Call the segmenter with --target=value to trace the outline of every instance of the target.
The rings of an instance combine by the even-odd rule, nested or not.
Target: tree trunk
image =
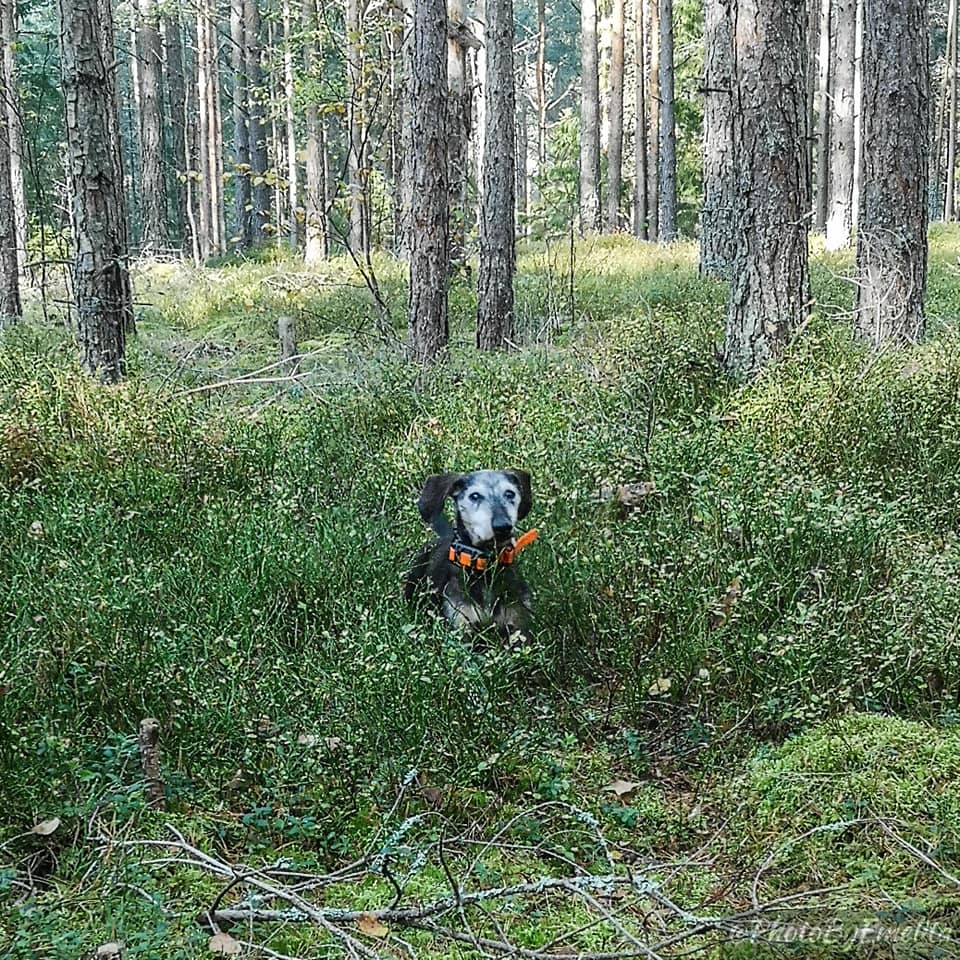
[[[515,119],[515,147],[516,151],[514,167],[515,173],[515,209],[518,215],[517,232],[522,238],[525,234],[529,197],[527,187],[527,175],[529,144],[528,125],[528,115],[526,99],[521,93],[520,101],[517,105]],[[518,87],[523,92],[524,86],[524,78],[522,70],[515,79],[515,100]]]
[[[782,351],[808,310],[806,150],[805,44],[806,34],[805,0],[783,0],[775,5],[762,0],[736,0],[733,25],[735,93],[733,101],[734,162],[737,168],[736,253],[730,289],[726,327],[725,362],[729,371],[736,376],[751,376]]]
[[[864,166],[857,248],[857,328],[863,337],[877,344],[890,340],[917,342],[925,335],[924,300],[927,260],[927,207],[929,66],[927,55],[926,0],[864,0],[863,106],[864,110],[863,151]]]
[[[3,65],[7,91],[6,102],[8,125],[10,172],[10,179],[16,226],[15,241],[20,272],[24,271],[27,260],[27,246],[29,233],[24,176],[25,158],[23,139],[23,123],[15,48],[17,37],[16,0],[0,0],[0,33],[3,45]]]
[[[246,65],[246,82],[247,86],[246,109],[252,181],[251,188],[251,216],[253,244],[263,243],[271,234],[271,211],[272,201],[270,185],[268,179],[269,164],[266,135],[263,123],[263,105],[264,97],[261,61],[261,20],[258,0],[244,0],[244,57]]]
[[[464,262],[466,258],[466,196],[469,158],[468,154],[472,109],[472,91],[467,72],[467,47],[465,43],[466,20],[463,0],[448,0],[449,36],[447,50],[447,64],[450,104],[448,142],[448,153],[450,196],[450,258],[452,263]]]
[[[648,235],[648,177],[647,172],[648,150],[646,82],[647,78],[646,33],[646,0],[635,0],[634,6],[635,18],[635,121],[633,230],[636,237],[646,240]]]
[[[855,52],[854,97],[854,156],[852,198],[852,228],[854,235],[858,229],[862,180],[863,156],[863,112],[862,108],[863,54],[863,0],[856,0],[856,29]]]
[[[677,175],[674,83],[673,0],[660,0],[660,163],[659,226],[659,239],[663,242],[671,242],[677,238]]]
[[[189,164],[186,145],[186,124],[187,108],[180,18],[178,14],[166,14],[164,20],[164,45],[165,49],[169,124],[174,176],[171,182],[175,221],[173,234],[169,238],[182,252],[188,233],[188,216],[185,185]]]
[[[166,182],[163,165],[163,119],[161,105],[161,80],[162,52],[157,12],[154,0],[139,0],[139,29],[138,44],[139,62],[141,174],[142,216],[141,250],[146,253],[155,253],[167,248]]]
[[[545,0],[537,0],[537,46],[535,72],[535,77],[537,108],[537,174],[542,175],[545,169],[547,150],[547,105],[546,82],[546,23]]]
[[[0,103],[0,329],[16,321],[22,316],[19,285],[16,212],[11,175],[11,145],[10,138],[11,128],[10,115],[4,106]],[[6,57],[0,57],[0,88],[7,90],[7,66]]]
[[[817,128],[816,197],[814,208],[814,225],[817,232],[824,232],[826,227],[829,193],[829,153],[831,64],[831,12],[832,0],[820,0],[820,27],[818,61]]]
[[[623,129],[624,113],[624,58],[625,53],[624,26],[624,0],[613,0],[611,23],[611,59],[609,81],[609,122],[606,221],[605,227],[608,232],[617,232],[620,228],[620,206],[622,175]]]
[[[306,136],[305,167],[305,262],[309,264],[317,263],[328,255],[326,221],[326,204],[324,174],[324,157],[325,147],[322,124],[315,91],[321,80],[323,67],[323,58],[318,37],[317,0],[303,0],[303,13],[304,45],[303,50],[306,85],[306,101],[304,109]]]
[[[829,116],[830,120],[829,148],[830,156],[830,195],[826,231],[826,246],[828,250],[837,250],[849,245],[852,231],[852,203],[854,156],[854,95],[856,32],[856,0],[834,0],[834,41],[832,63],[832,85]]]
[[[651,241],[657,241],[659,237],[660,153],[660,118],[661,100],[660,77],[660,15],[659,0],[647,0],[649,5],[648,32],[648,41],[650,45],[648,96],[650,115],[649,119],[648,158],[648,174],[649,178],[648,197],[649,210],[648,237]]]
[[[477,347],[483,350],[503,349],[509,345],[514,335],[515,207],[515,98],[513,52],[513,0],[486,0],[487,27],[486,36],[487,51],[485,86],[487,99],[486,130],[486,159],[483,172],[478,292]]]
[[[736,197],[736,175],[732,121],[734,77],[731,0],[705,0],[705,68],[704,72],[703,167],[704,196],[701,216],[700,271],[705,275],[729,279],[736,247],[734,216]]]
[[[416,360],[423,365],[433,362],[446,347],[448,340],[447,281],[449,266],[449,186],[447,168],[447,110],[448,106],[446,0],[419,0],[414,6],[411,59],[409,102],[411,196],[418,199],[409,209],[409,262],[410,270],[408,316]]]
[[[76,258],[73,279],[83,368],[104,382],[116,382],[125,375],[125,338],[133,323],[132,297],[127,262],[126,235],[126,212],[124,203],[114,67],[113,27],[110,6],[105,0],[60,0],[60,55],[65,107],[68,167],[74,201],[72,218]]]
[[[362,258],[369,249],[369,218],[367,206],[366,173],[367,168],[366,157],[366,96],[364,84],[364,66],[362,48],[362,36],[365,5],[362,0],[346,0],[347,85],[348,143],[347,186],[350,222],[348,244],[355,255]],[[446,29],[446,15],[442,24]]]
[[[240,251],[248,251],[253,245],[251,163],[247,109],[249,94],[246,75],[246,40],[244,22],[244,0],[231,0],[230,9],[231,43],[231,64],[234,81],[233,97],[234,205],[234,247]]]
[[[290,0],[284,0],[282,9],[284,42],[284,99],[287,176],[287,200],[289,208],[288,238],[291,247],[296,250],[300,244],[301,234],[299,174],[297,156],[295,109],[295,94],[293,60],[292,17]]]
[[[956,190],[955,184],[956,168],[957,102],[957,62],[958,48],[956,24],[957,8],[956,0],[951,0],[948,13],[948,29],[947,34],[946,67],[948,90],[946,181],[944,211],[944,221],[953,221],[955,214]]]
[[[596,0],[581,0],[581,42],[582,52],[580,134],[580,233],[585,234],[600,230],[600,198],[599,191],[600,157],[599,90],[598,61],[597,10]]]
[[[203,261],[225,253],[224,205],[223,200],[223,163],[218,44],[214,6],[210,0],[201,0],[197,15],[197,65],[199,181],[197,185],[199,214],[200,256]]]

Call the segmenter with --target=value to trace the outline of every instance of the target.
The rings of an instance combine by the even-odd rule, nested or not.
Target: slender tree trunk
[[[734,97],[734,75],[731,0],[705,0],[705,70],[704,74],[703,167],[704,196],[701,216],[700,271],[705,275],[729,279],[736,247],[735,223],[736,185],[732,116]]]
[[[409,255],[410,271],[408,315],[415,357],[420,364],[432,363],[446,347],[448,340],[447,281],[449,266],[449,185],[447,167],[447,118],[448,106],[446,0],[418,0],[414,7],[409,98],[411,193],[418,201],[409,208]]]
[[[119,128],[114,70],[113,27],[109,4],[100,0],[60,0],[60,51],[65,108],[69,174],[73,187],[73,222],[76,257],[73,280],[83,368],[105,382],[116,382],[125,375],[125,338],[133,323],[132,296],[127,266],[126,223],[119,148]]]
[[[362,256],[369,249],[369,220],[366,208],[367,199],[366,182],[366,96],[364,88],[364,65],[361,45],[365,5],[362,0],[346,0],[347,64],[348,99],[348,150],[347,183],[350,223],[348,242],[355,255]],[[447,21],[444,15],[444,28]]]
[[[860,199],[862,190],[863,147],[863,112],[862,108],[863,68],[863,0],[856,0],[855,74],[854,79],[854,155],[852,201],[852,230],[855,235],[859,224]]]
[[[287,175],[287,198],[290,214],[288,236],[291,248],[298,249],[301,238],[300,195],[296,135],[295,106],[295,82],[293,64],[292,14],[290,0],[284,0],[283,6],[284,54],[284,92]]]
[[[11,126],[10,115],[4,105],[0,103],[0,329],[16,321],[22,316],[19,283],[16,212],[11,175],[11,144],[10,140]],[[6,57],[0,57],[0,89],[6,91],[8,82]]]
[[[272,200],[268,174],[269,164],[266,134],[263,123],[264,101],[263,80],[261,62],[261,18],[258,0],[244,0],[244,53],[247,90],[246,109],[252,182],[251,187],[251,212],[253,243],[258,244],[269,238],[272,230],[271,219]]]
[[[186,124],[187,108],[180,18],[178,14],[166,14],[163,20],[165,60],[167,82],[169,127],[174,176],[171,182],[174,213],[175,218],[173,235],[168,238],[182,251],[188,231],[188,216],[185,185],[188,167],[186,144]]]
[[[648,192],[649,213],[648,230],[648,238],[652,241],[657,241],[659,237],[660,177],[660,120],[661,100],[660,77],[660,15],[659,0],[647,0],[649,5],[648,34],[650,47],[649,68],[649,106],[650,110],[648,147],[649,151],[648,168],[649,183]]]
[[[483,175],[478,296],[477,346],[484,351],[506,348],[514,338],[515,203],[515,165],[516,149],[514,139],[515,96],[513,54],[513,0],[486,0],[487,52],[485,85],[487,98],[486,133],[487,153]]]
[[[201,192],[199,187],[202,165],[200,151],[199,52],[198,45],[186,43],[182,48],[184,72],[184,161],[185,166],[184,189],[184,200],[190,253],[195,266],[201,266],[203,262],[200,205]]]
[[[546,19],[545,0],[537,0],[537,46],[535,72],[535,77],[537,108],[537,172],[540,176],[545,170],[547,151],[547,104],[546,81]]]
[[[816,196],[814,212],[815,229],[819,232],[824,232],[826,227],[829,193],[829,155],[831,63],[831,14],[832,0],[820,0],[820,28],[818,62],[818,79],[817,110],[818,114],[817,131]]]
[[[515,79],[515,101],[517,97],[517,89],[521,90],[515,117],[515,143],[516,153],[514,166],[515,174],[515,208],[518,214],[517,232],[520,237],[525,235],[529,199],[527,187],[527,173],[529,144],[527,103],[523,95],[524,79],[521,65],[521,71]]]
[[[401,110],[401,159],[399,175],[400,181],[398,193],[400,202],[399,233],[401,257],[409,260],[412,247],[411,229],[413,210],[414,186],[413,177],[414,123],[412,93],[414,84],[414,50],[415,0],[402,0],[403,36],[401,51],[403,96]]]
[[[950,0],[948,15],[948,33],[946,57],[947,61],[948,105],[946,179],[944,214],[944,220],[951,221],[955,216],[956,190],[955,182],[956,172],[957,101],[957,60],[958,48],[956,24],[957,8],[956,0]]]
[[[304,42],[303,51],[307,93],[304,110],[306,134],[305,169],[305,262],[309,264],[317,263],[328,255],[326,221],[326,204],[324,174],[324,160],[325,146],[323,132],[315,90],[322,77],[323,57],[318,38],[317,0],[303,0],[303,14]]]
[[[927,261],[927,207],[929,72],[927,49],[927,0],[864,0],[864,69],[863,92],[864,120],[864,167],[857,249],[857,328],[863,337],[876,344],[887,341],[918,342],[925,333],[924,301]]]
[[[624,64],[625,54],[624,23],[625,19],[624,0],[613,0],[611,23],[611,59],[609,81],[609,121],[606,220],[605,227],[608,232],[617,232],[620,228],[620,209],[622,170],[624,105]]]
[[[155,253],[167,247],[166,180],[163,167],[163,125],[161,87],[162,51],[157,10],[153,0],[139,0],[139,35],[138,40],[139,62],[140,113],[141,180],[143,215],[141,250],[147,253]]]
[[[807,314],[809,295],[807,264],[807,216],[805,56],[806,25],[805,0],[782,0],[774,5],[764,0],[736,0],[733,23],[735,92],[733,103],[734,161],[738,171],[736,225],[737,246],[730,288],[726,329],[725,362],[730,373],[745,377],[756,373],[770,360],[778,356]]]
[[[244,0],[231,0],[230,9],[231,41],[231,64],[234,81],[232,112],[233,116],[234,188],[234,245],[238,251],[248,251],[253,245],[251,166],[248,118],[246,113],[249,96],[246,74],[246,42],[244,20]]]
[[[677,238],[677,176],[675,108],[674,85],[673,0],[660,0],[660,87],[661,99],[660,122],[660,185],[659,208],[659,239],[663,242],[671,242]]]
[[[854,140],[854,97],[856,30],[856,0],[834,0],[834,35],[835,41],[832,73],[833,77],[830,116],[831,127],[829,136],[831,189],[826,230],[826,248],[832,251],[850,245],[852,230],[852,200],[855,145]]]
[[[582,56],[580,130],[580,229],[582,235],[600,230],[600,199],[599,188],[600,166],[600,136],[597,13],[596,0],[581,0],[581,34]]]
[[[15,46],[17,38],[16,0],[0,0],[0,34],[3,46],[3,65],[7,91],[6,102],[8,126],[11,189],[14,208],[16,232],[16,247],[20,272],[24,272],[27,259],[27,248],[29,229],[27,213],[24,171],[26,166],[23,139],[23,123]]]
[[[211,257],[222,255],[225,250],[223,195],[223,161],[219,74],[219,63],[215,8],[210,0],[201,0],[197,15],[197,65],[199,178],[198,187],[199,209],[200,257],[205,261]]]
[[[450,104],[448,142],[448,153],[450,196],[450,258],[452,263],[463,262],[466,257],[466,196],[469,158],[468,154],[472,109],[472,92],[467,73],[466,18],[463,0],[448,0],[449,37],[447,47],[447,64]]]
[[[635,236],[645,240],[648,235],[648,179],[647,170],[648,152],[646,83],[647,77],[646,35],[645,23],[646,17],[646,0],[634,0],[635,20],[635,119],[633,232]]]

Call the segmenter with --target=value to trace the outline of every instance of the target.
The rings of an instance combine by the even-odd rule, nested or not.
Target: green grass
[[[697,837],[671,782],[675,772],[707,778],[719,798],[746,751],[856,709],[946,726],[960,718],[960,543],[960,352],[957,230],[932,234],[929,302],[932,338],[917,350],[870,356],[849,336],[849,256],[817,256],[813,280],[820,307],[784,360],[750,386],[730,384],[715,362],[724,309],[723,285],[697,277],[693,248],[648,249],[621,238],[578,245],[571,305],[565,250],[529,245],[519,260],[518,316],[526,345],[507,356],[476,356],[470,347],[474,294],[465,279],[450,294],[454,349],[446,363],[422,377],[403,359],[403,272],[386,260],[375,264],[393,328],[378,329],[368,292],[350,264],[335,262],[313,272],[291,263],[232,264],[202,271],[169,265],[140,268],[141,333],[132,347],[130,382],[105,390],[77,374],[71,344],[36,321],[6,335],[0,349],[0,784],[6,836],[56,814],[69,825],[61,877],[82,859],[84,825],[94,808],[122,822],[143,822],[133,734],[142,716],[160,717],[171,804],[179,817],[221,810],[228,825],[196,820],[196,830],[231,849],[264,854],[287,842],[329,864],[361,846],[411,768],[445,791],[453,821],[492,825],[492,810],[555,797],[582,800],[643,849],[695,846]],[[418,486],[433,471],[519,465],[533,473],[538,540],[522,562],[537,595],[537,639],[529,646],[476,652],[399,599],[400,573],[425,534],[414,507]],[[256,369],[272,360],[276,318],[294,314],[307,359],[307,386],[237,386],[179,397],[176,392]],[[621,774],[653,777],[653,795],[623,807],[596,799],[596,788]],[[745,774],[753,824],[767,841],[788,827],[763,807],[764,759]],[[599,495],[606,485],[650,481],[656,490],[629,511]],[[855,729],[870,764],[899,728]],[[44,949],[53,957],[76,956],[92,929]],[[905,750],[922,760],[923,733],[907,737]],[[796,800],[808,787],[801,776],[781,788]],[[20,933],[44,921],[20,916]],[[812,876],[801,862],[789,882]]]

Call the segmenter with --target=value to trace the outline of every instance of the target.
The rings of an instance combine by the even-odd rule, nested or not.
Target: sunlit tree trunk
[[[225,253],[224,201],[223,196],[223,162],[218,47],[215,9],[210,0],[201,0],[197,15],[197,80],[199,180],[197,184],[199,218],[200,256],[203,261]]]
[[[350,223],[348,241],[351,250],[359,257],[369,250],[370,231],[367,189],[367,98],[364,79],[365,69],[362,43],[366,5],[365,0],[346,0],[347,110],[348,138],[347,186]]]
[[[244,0],[231,0],[230,9],[231,44],[231,64],[234,83],[232,113],[233,117],[234,189],[234,225],[233,246],[240,251],[247,251],[253,246],[251,172],[251,163],[248,122],[246,111],[249,97],[246,74],[244,11]]]
[[[581,0],[581,65],[580,154],[580,230],[583,234],[598,231],[600,227],[600,199],[599,188],[600,166],[600,133],[597,18],[597,0]]]
[[[7,93],[5,97],[8,123],[8,133],[10,148],[10,178],[15,217],[16,243],[19,269],[23,274],[27,260],[28,225],[24,175],[25,159],[23,136],[23,124],[15,47],[17,37],[16,0],[0,0],[0,34],[3,46],[3,64]]]
[[[736,180],[732,120],[734,84],[733,44],[731,10],[731,0],[705,0],[705,53],[703,143],[703,202],[701,214],[700,269],[704,275],[729,278],[736,246],[735,226]]]
[[[301,238],[300,194],[298,160],[297,162],[295,79],[293,64],[293,44],[291,0],[284,0],[283,6],[284,56],[284,101],[287,177],[287,200],[289,211],[288,239],[292,248],[298,248]]]
[[[830,97],[831,75],[831,18],[832,0],[820,0],[820,23],[818,57],[818,77],[816,107],[817,111],[816,158],[816,191],[814,207],[814,227],[819,232],[824,232],[826,228],[830,182],[829,171]]]
[[[648,238],[652,241],[657,241],[659,236],[660,156],[661,149],[660,138],[660,109],[661,101],[660,78],[660,23],[659,0],[647,0],[649,12],[648,27],[648,41],[650,47],[648,93],[649,114],[648,163],[648,176],[649,180],[648,195]]]
[[[542,174],[545,168],[547,148],[547,103],[546,80],[546,13],[545,0],[537,0],[537,44],[535,70],[536,102],[537,110],[537,174]]]
[[[8,112],[0,105],[0,328],[16,322],[22,314],[19,286],[19,262],[17,246],[16,213],[11,176],[11,145],[10,138],[11,124]],[[0,89],[6,90],[8,84],[5,58],[0,57]]]
[[[486,0],[487,48],[485,85],[487,98],[486,131],[486,157],[483,170],[478,294],[477,347],[483,350],[501,349],[509,345],[514,335],[515,207],[515,163],[516,153],[514,120],[515,104],[513,49],[513,0]]]
[[[305,262],[309,264],[316,263],[328,255],[327,243],[324,165],[325,142],[316,93],[316,86],[322,77],[323,61],[318,36],[317,0],[303,0],[303,16],[304,41],[303,50],[306,91],[304,111],[306,136],[305,163]]]
[[[263,88],[261,18],[258,0],[244,0],[244,58],[245,62],[247,135],[251,168],[251,215],[253,244],[262,243],[272,235],[272,198],[268,174],[270,169],[267,145],[267,136],[263,121],[265,92]]]
[[[608,232],[617,232],[620,228],[620,206],[622,175],[623,132],[624,110],[624,67],[625,51],[624,28],[624,0],[613,0],[611,23],[611,57],[609,81],[609,119],[607,189],[605,227]]]
[[[466,229],[465,221],[469,158],[468,153],[472,108],[472,91],[467,68],[467,32],[463,0],[448,0],[448,27],[447,66],[450,102],[449,109],[448,154],[450,195],[450,262],[461,262],[465,259]]]
[[[446,347],[448,339],[447,284],[449,265],[449,185],[447,169],[447,118],[448,106],[446,0],[418,0],[414,7],[410,68],[409,110],[411,195],[416,198],[409,211],[409,285],[408,318],[415,358],[422,364],[432,363]]]
[[[809,296],[807,257],[807,216],[805,56],[806,27],[805,0],[782,0],[774,5],[765,0],[735,0],[733,38],[735,88],[733,115],[734,160],[737,170],[736,251],[728,304],[725,345],[725,364],[735,376],[751,376],[781,352],[808,312]]]
[[[646,0],[634,0],[635,30],[635,123],[633,231],[638,238],[647,239],[648,231],[648,182],[647,167],[648,159],[647,104],[646,88],[647,83],[646,22]]]
[[[864,115],[863,146],[864,169],[857,245],[856,314],[857,329],[864,338],[878,345],[886,341],[917,342],[925,333],[924,301],[927,261],[927,195],[929,116],[929,66],[927,52],[927,0],[864,0],[863,105]]]
[[[826,227],[826,249],[837,250],[850,244],[852,231],[852,200],[855,145],[854,140],[854,96],[856,29],[856,0],[834,0],[832,78],[829,115],[830,119],[829,149],[830,157],[830,179],[829,206]]]
[[[660,0],[660,182],[659,205],[659,239],[664,242],[675,241],[677,234],[677,175],[674,82],[674,47],[673,0]]]
[[[944,209],[944,220],[949,221],[954,219],[956,198],[956,146],[957,124],[957,60],[958,48],[956,22],[957,14],[957,0],[951,0],[948,11],[948,23],[946,61],[946,73],[948,90],[947,125],[946,182]]]
[[[60,49],[65,111],[69,177],[72,183],[75,259],[73,293],[77,311],[83,369],[105,382],[116,382],[125,375],[125,337],[133,325],[132,297],[127,262],[126,212],[124,203],[114,67],[113,27],[110,5],[102,0],[60,0]]]

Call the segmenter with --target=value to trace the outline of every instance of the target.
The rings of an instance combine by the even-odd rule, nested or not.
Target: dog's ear
[[[429,476],[423,486],[418,502],[418,508],[421,516],[426,523],[431,523],[434,518],[442,514],[444,502],[454,488],[463,478],[463,474],[451,473]]]
[[[518,510],[518,520],[524,518],[529,512],[532,505],[531,478],[529,472],[518,470],[511,470],[507,473],[513,478],[520,488],[521,494],[521,501]]]

